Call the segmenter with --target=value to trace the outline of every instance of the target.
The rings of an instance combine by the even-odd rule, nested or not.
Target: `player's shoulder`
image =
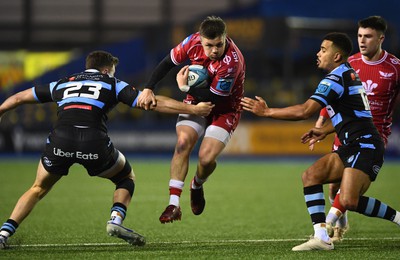
[[[399,68],[400,68],[400,59],[395,56],[395,55],[388,52],[385,53],[387,53],[386,60],[385,58],[386,62],[387,62]]]
[[[357,53],[356,53],[352,55],[348,58],[348,62],[351,64],[355,62],[363,60],[362,59],[362,57],[360,52],[359,52]]]
[[[186,46],[192,46],[197,44],[201,44],[201,40],[199,32],[197,32],[192,34],[191,34],[186,37],[180,44],[182,47]]]

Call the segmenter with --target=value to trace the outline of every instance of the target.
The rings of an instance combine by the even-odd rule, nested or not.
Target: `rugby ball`
[[[188,84],[189,88],[208,88],[209,84],[208,80],[209,80],[208,72],[206,68],[200,65],[190,65],[189,68],[188,80]]]

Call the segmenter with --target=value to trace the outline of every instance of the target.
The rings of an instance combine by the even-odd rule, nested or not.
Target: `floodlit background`
[[[285,106],[304,102],[313,92],[323,74],[316,69],[316,55],[323,35],[332,31],[346,31],[354,41],[354,52],[357,51],[357,21],[371,15],[381,15],[389,22],[389,28],[383,49],[400,56],[400,17],[398,13],[400,3],[396,0],[381,0],[378,5],[373,0],[324,2],[309,0],[298,1],[280,0],[204,0],[200,1],[182,0],[33,0],[0,0],[0,102],[17,91],[28,88],[35,84],[45,83],[56,80],[66,75],[84,70],[84,59],[88,52],[99,49],[109,51],[120,58],[116,76],[142,89],[154,68],[169,50],[198,28],[200,22],[208,15],[218,15],[226,21],[229,34],[244,53],[247,65],[245,89],[246,96],[263,96],[271,106]],[[224,153],[228,155],[310,156],[325,153],[330,150],[331,140],[320,143],[314,152],[309,151],[306,146],[300,144],[300,136],[313,125],[315,119],[305,122],[286,122],[257,118],[244,111],[241,123]],[[152,154],[157,153],[171,154],[175,143],[175,116],[137,110],[120,105],[109,116],[110,135],[116,146],[124,152]],[[0,151],[1,155],[37,153],[43,148],[47,134],[56,116],[56,106],[47,104],[31,106],[27,105],[5,115],[0,125]],[[174,70],[157,86],[156,93],[166,95],[181,100],[185,96],[176,88]],[[387,152],[388,157],[400,157],[400,113],[398,108],[395,116],[392,134]]]

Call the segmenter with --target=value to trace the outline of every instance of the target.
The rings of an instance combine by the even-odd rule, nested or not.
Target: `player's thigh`
[[[204,117],[196,116],[197,115],[179,114],[176,126],[177,142],[177,147],[180,149],[192,149],[197,142],[198,139],[203,136],[205,131],[206,125],[206,120]]]
[[[205,136],[200,146],[199,153],[199,158],[201,161],[210,162],[214,161],[223,150],[225,148],[225,144],[219,140],[213,137],[207,136]]]
[[[351,199],[355,199],[364,194],[368,189],[371,183],[371,181],[369,175],[358,169],[347,167],[349,168],[345,168],[341,184],[341,198],[349,200]]]
[[[324,156],[319,159],[313,164],[303,173],[302,178],[304,186],[309,186],[319,184],[323,184],[335,182],[339,182],[342,178],[344,167],[342,162],[339,156],[335,153],[331,153]]]
[[[33,187],[39,187],[42,191],[43,193],[47,193],[53,186],[62,176],[63,175],[53,174],[49,173],[43,166],[41,159],[38,164],[37,172],[35,181]]]

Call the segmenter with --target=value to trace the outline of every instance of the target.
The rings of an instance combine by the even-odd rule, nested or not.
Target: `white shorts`
[[[198,116],[194,115],[184,114],[179,114],[177,121],[176,126],[188,126],[193,128],[197,133],[200,139],[201,136],[213,138],[220,141],[225,144],[226,146],[229,141],[231,137],[231,136],[228,131],[221,127],[213,125],[207,125],[207,121],[205,117]]]

